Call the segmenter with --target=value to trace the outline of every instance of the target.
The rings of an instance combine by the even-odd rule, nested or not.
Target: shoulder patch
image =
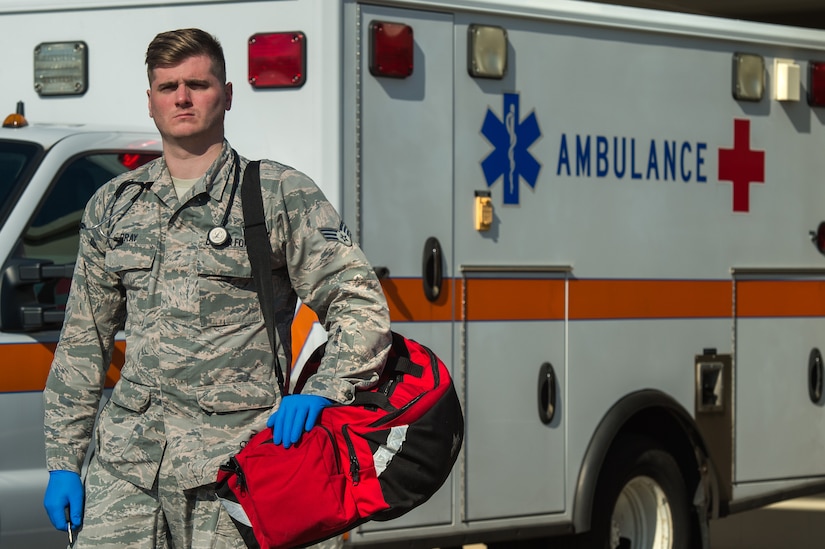
[[[352,246],[352,240],[350,232],[342,220],[338,228],[320,228],[319,230],[326,240],[331,241],[337,241],[346,246]]]

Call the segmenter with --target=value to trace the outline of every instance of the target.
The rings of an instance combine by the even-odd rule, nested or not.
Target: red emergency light
[[[810,62],[809,77],[808,101],[811,106],[825,106],[825,62],[815,62]]]
[[[376,21],[372,21],[369,28],[370,36],[370,61],[369,68],[372,75],[394,78],[405,78],[413,74],[413,58],[414,52],[413,29],[406,24]]]
[[[135,169],[159,157],[160,155],[156,153],[122,153],[118,155],[118,159],[121,164],[129,170]]]
[[[306,79],[306,36],[301,32],[264,33],[255,34],[248,40],[248,81],[255,88],[294,88],[301,87]]]

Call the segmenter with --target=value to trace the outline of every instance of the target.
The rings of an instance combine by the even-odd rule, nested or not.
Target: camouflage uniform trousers
[[[158,478],[152,490],[146,490],[113,475],[99,464],[95,454],[91,460],[85,482],[84,524],[77,534],[73,549],[116,547],[120,549],[247,549],[245,544],[233,522],[214,494],[214,486],[205,486],[187,490],[180,490],[168,460],[162,460]],[[311,546],[318,549],[339,549],[344,545],[341,536]]]

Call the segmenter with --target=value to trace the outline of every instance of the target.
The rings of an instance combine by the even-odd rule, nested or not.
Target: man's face
[[[232,90],[231,83],[223,84],[212,72],[212,61],[206,54],[188,58],[179,64],[171,67],[159,67],[154,69],[150,88],[147,92],[149,112],[164,140],[181,143],[207,141],[215,141],[223,139],[223,127],[224,113],[231,108]]]

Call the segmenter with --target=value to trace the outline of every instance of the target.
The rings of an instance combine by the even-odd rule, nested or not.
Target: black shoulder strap
[[[241,195],[244,223],[244,235],[253,276],[274,358],[274,363],[280,391],[282,395],[286,395],[284,377],[279,363],[277,350],[280,342],[275,328],[274,309],[274,297],[271,279],[272,275],[271,255],[272,251],[266,225],[260,181],[260,161],[250,161],[246,167],[241,188]]]

